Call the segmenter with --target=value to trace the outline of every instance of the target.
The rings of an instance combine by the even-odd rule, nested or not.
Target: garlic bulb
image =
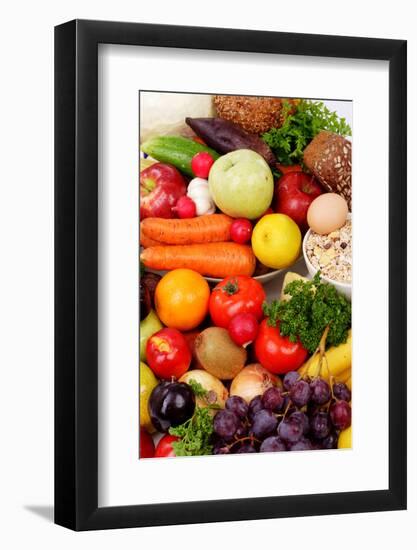
[[[194,202],[196,206],[196,210],[197,216],[199,216],[207,214],[211,214],[215,212],[215,205],[209,190],[208,181],[202,178],[195,178],[188,184],[187,194]]]

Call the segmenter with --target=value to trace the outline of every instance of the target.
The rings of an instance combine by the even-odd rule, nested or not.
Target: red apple
[[[275,191],[275,211],[278,213],[286,214],[296,222],[302,232],[304,232],[308,229],[307,218],[307,211],[312,201],[324,192],[317,181],[314,177],[303,172],[289,172],[281,177],[276,184]]]
[[[156,163],[143,170],[140,174],[140,216],[142,220],[149,217],[174,218],[174,213],[172,210],[180,197],[186,195],[186,183],[183,177],[177,169],[170,165],[162,163]]]
[[[141,427],[140,430],[140,452],[139,454],[140,458],[153,458],[155,454],[155,446],[152,438],[145,429]]]

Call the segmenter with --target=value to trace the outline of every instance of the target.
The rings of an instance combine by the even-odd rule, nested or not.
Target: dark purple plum
[[[152,392],[149,399],[148,408],[149,413],[152,423],[157,430],[166,433],[172,425],[174,427],[183,423],[187,420],[192,417],[195,409],[195,397],[191,387],[184,383],[164,381],[158,384]]]

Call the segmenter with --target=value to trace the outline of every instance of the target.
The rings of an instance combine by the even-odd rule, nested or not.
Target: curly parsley
[[[329,327],[325,346],[336,346],[346,341],[351,323],[351,304],[346,297],[338,293],[334,286],[321,281],[319,271],[311,281],[297,280],[290,283],[285,287],[284,292],[290,295],[291,299],[287,301],[274,301],[269,304],[264,303],[263,307],[265,315],[269,317],[268,324],[273,327],[279,322],[281,335],[288,336],[293,343],[299,340],[310,353],[314,353],[326,328]]]
[[[208,392],[200,383],[193,379],[188,380],[188,385],[190,386],[194,393],[196,397],[202,397],[202,398],[206,397]]]
[[[215,402],[217,397],[215,393],[211,391],[207,391],[200,383],[193,379],[191,379],[187,382],[193,391],[196,397],[201,399],[209,405],[205,407],[196,406],[193,416],[183,424],[169,429],[170,434],[181,438],[181,440],[173,442],[172,445],[176,456],[195,456],[208,455],[212,454],[213,447],[210,442],[213,431],[213,418],[210,410],[221,408]]]
[[[192,417],[184,423],[178,426],[169,428],[169,434],[182,438],[172,443],[173,448],[176,456],[192,456],[211,455],[213,449],[210,441],[213,430],[213,419],[210,406],[201,408],[196,406],[195,411]]]
[[[280,128],[273,128],[261,136],[262,138],[274,152],[279,163],[286,165],[298,164],[302,162],[304,149],[310,142],[320,131],[325,130],[333,132],[344,136],[351,135],[351,128],[346,122],[345,118],[339,118],[336,112],[332,112],[321,102],[316,101],[300,100],[294,113],[290,113],[294,107],[288,102],[283,103],[285,121]]]

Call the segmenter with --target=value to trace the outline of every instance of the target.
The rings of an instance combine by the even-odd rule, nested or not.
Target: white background
[[[99,226],[100,243],[99,252],[100,277],[99,282],[99,504],[104,506],[300,494],[386,489],[388,485],[388,409],[380,404],[388,401],[388,317],[387,313],[388,249],[388,153],[388,80],[387,63],[286,56],[264,56],[219,52],[213,57],[208,52],[171,50],[155,48],[104,45],[99,50],[100,165],[102,174],[100,191]],[[349,451],[244,455],[237,457],[192,457],[167,460],[137,460],[137,433],[132,422],[138,412],[138,315],[137,290],[138,272],[137,249],[138,221],[137,152],[138,88],[158,90],[168,86],[172,90],[239,93],[292,96],[346,98],[353,100],[353,228],[353,324],[354,328],[353,347],[353,449]],[[373,205],[372,224],[379,229],[378,240],[369,228],[369,204]],[[218,483],[194,482],[203,475],[207,479],[216,479]],[[377,312],[370,327],[366,312]],[[375,265],[379,266],[380,274],[376,282],[373,274]],[[380,342],[378,346],[369,346],[369,340]],[[379,156],[381,160],[376,164],[368,161]],[[280,291],[280,284],[275,280],[276,293]],[[157,478],[164,480],[161,484],[154,483]]]
[[[53,25],[75,17],[290,31],[403,38],[409,39],[409,172],[411,185],[409,191],[409,278],[414,281],[416,271],[415,240],[417,230],[414,162],[417,140],[415,136],[417,83],[416,77],[417,49],[412,3],[405,0],[351,4],[342,10],[331,1],[317,3],[301,0],[291,6],[273,1],[242,4],[213,0],[208,5],[194,4],[188,1],[159,2],[153,13],[151,4],[128,1],[89,0],[21,2],[17,0],[2,11],[0,112],[1,142],[0,184],[2,189],[0,223],[2,269],[0,273],[1,358],[0,412],[1,442],[0,465],[0,542],[6,548],[89,548],[93,545],[102,548],[150,548],[168,546],[172,549],[226,547],[231,545],[248,549],[275,539],[276,543],[294,548],[320,548],[334,544],[340,550],[363,546],[370,539],[374,547],[391,549],[410,540],[409,548],[415,541],[415,522],[417,518],[416,482],[416,401],[414,389],[417,385],[415,339],[416,329],[416,289],[409,285],[409,482],[409,510],[405,512],[277,520],[75,534],[53,525],[44,518],[51,518],[53,457],[53,349],[53,217]]]

